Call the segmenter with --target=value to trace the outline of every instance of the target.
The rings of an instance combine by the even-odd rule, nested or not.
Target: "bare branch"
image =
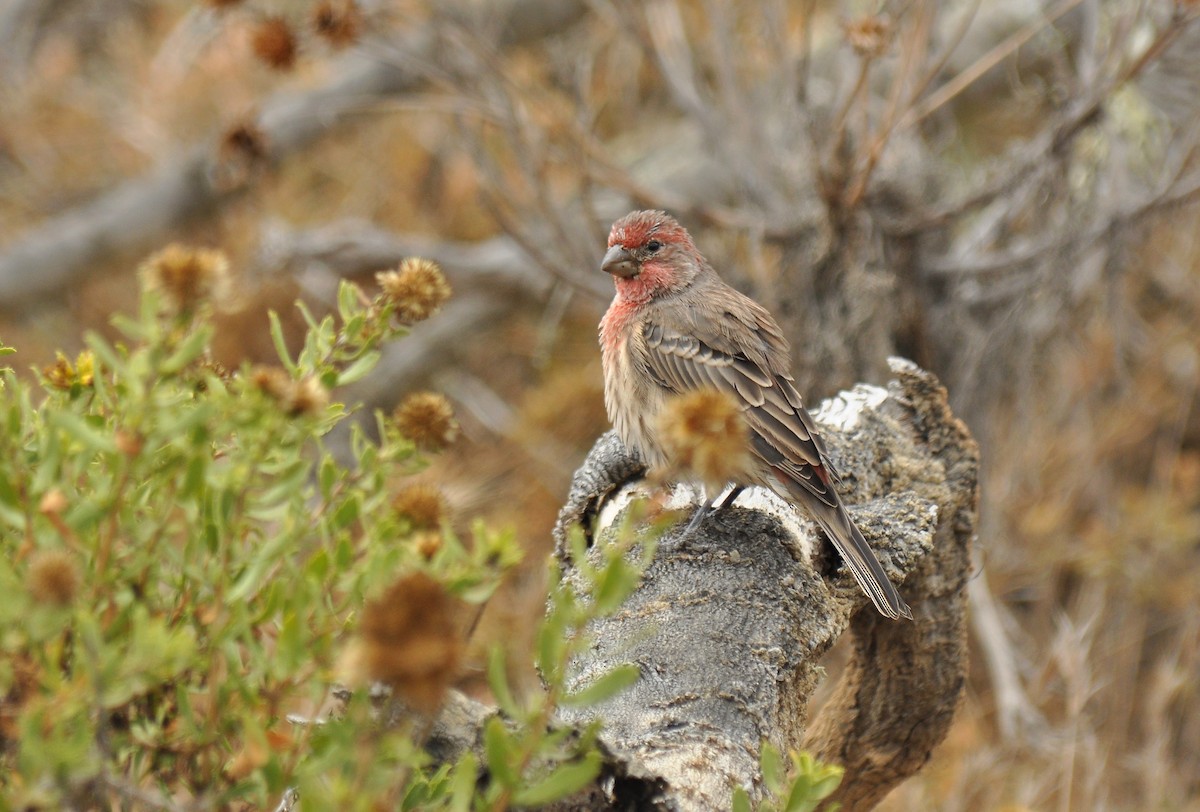
[[[104,257],[114,253],[143,251],[189,220],[208,213],[244,191],[244,186],[227,187],[217,182],[218,158],[215,145],[196,146],[144,176],[129,180],[88,203],[47,220],[9,245],[0,258],[0,306],[15,307],[60,291]],[[280,92],[264,102],[257,124],[270,148],[270,159],[278,162],[383,99],[419,88],[425,77],[411,66],[360,53],[345,57],[328,84],[307,92]],[[502,41],[510,44],[542,38],[583,15],[586,7],[582,0],[511,0],[503,5]],[[427,27],[400,38],[395,53],[411,56],[412,62],[435,61],[435,39]]]

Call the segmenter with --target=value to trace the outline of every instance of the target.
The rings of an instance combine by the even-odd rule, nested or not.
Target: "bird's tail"
[[[912,619],[911,610],[888,578],[874,553],[842,505],[831,506],[808,499],[806,504],[812,516],[826,532],[863,590],[881,614],[891,619],[905,618]]]

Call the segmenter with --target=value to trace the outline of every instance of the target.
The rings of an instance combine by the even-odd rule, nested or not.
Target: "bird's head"
[[[621,218],[613,224],[608,240],[608,248],[601,265],[602,270],[613,275],[618,292],[628,297],[645,298],[686,287],[700,273],[704,263],[689,234],[673,217],[661,211],[635,211]]]

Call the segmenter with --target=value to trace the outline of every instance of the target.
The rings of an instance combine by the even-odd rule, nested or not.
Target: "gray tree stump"
[[[971,545],[976,525],[978,449],[966,427],[951,414],[944,389],[933,376],[907,361],[895,358],[889,363],[896,378],[885,388],[861,385],[822,405],[818,413],[852,515],[914,611],[914,621],[890,621],[878,616],[815,524],[761,488],[746,491],[733,506],[685,537],[680,525],[664,534],[642,584],[622,610],[592,627],[593,646],[572,664],[572,679],[579,683],[620,663],[636,662],[643,676],[631,689],[584,713],[563,711],[565,723],[603,719],[602,742],[611,755],[605,780],[588,795],[555,808],[726,810],[738,785],[759,796],[759,751],[764,739],[782,749],[799,748],[845,767],[845,778],[835,797],[848,810],[868,809],[926,762],[949,728],[964,683],[967,660],[965,607]],[[582,525],[594,550],[605,543],[636,495],[647,493],[643,467],[611,433],[601,437],[578,473],[556,529],[559,560],[568,579],[574,573],[564,536],[572,525]],[[853,636],[853,651],[830,700],[812,720],[808,704],[823,675],[821,657],[847,631]],[[700,495],[679,485],[671,499],[693,505]]]

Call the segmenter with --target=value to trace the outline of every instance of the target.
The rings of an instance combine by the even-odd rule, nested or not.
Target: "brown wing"
[[[743,412],[751,433],[751,451],[783,476],[800,484],[821,502],[831,507],[838,505],[838,497],[832,489],[831,473],[822,442],[789,376],[765,368],[766,363],[752,361],[746,353],[720,351],[696,335],[687,335],[655,321],[648,321],[642,326],[647,370],[662,386],[675,394],[709,387],[734,394],[743,405]],[[712,343],[729,344],[715,329]]]
[[[833,486],[834,475],[821,440],[789,376],[781,372],[768,370],[742,353],[720,351],[694,335],[686,335],[652,320],[642,324],[642,345],[648,372],[667,390],[680,393],[706,387],[737,394],[751,434],[751,451],[774,472],[793,500],[801,502],[829,536],[862,588],[882,614],[891,618],[912,617],[911,611],[887,576],[871,548],[848,515]]]

